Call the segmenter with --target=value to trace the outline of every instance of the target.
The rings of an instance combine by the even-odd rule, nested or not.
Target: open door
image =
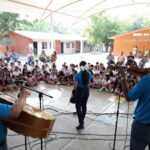
[[[37,55],[38,53],[38,43],[36,41],[34,42],[33,43],[34,54]]]
[[[65,43],[61,42],[61,52],[63,55],[64,51],[64,44]]]

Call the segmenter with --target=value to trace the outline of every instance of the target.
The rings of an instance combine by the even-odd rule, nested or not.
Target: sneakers
[[[102,92],[104,88],[103,87],[99,89],[99,92]]]
[[[85,127],[80,125],[76,127],[77,130],[84,129],[84,128]]]

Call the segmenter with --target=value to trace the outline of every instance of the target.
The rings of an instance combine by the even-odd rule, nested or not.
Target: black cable
[[[53,132],[53,134],[50,135],[53,135],[54,133],[58,134],[70,134],[74,135],[74,137],[68,137],[69,139],[72,140],[72,139],[76,139],[75,135],[76,136],[83,135],[99,136],[114,136],[112,135],[103,135],[89,134],[81,134],[71,133],[57,132]],[[95,119],[94,119],[89,118],[93,121],[88,124],[90,124],[94,121],[98,121],[96,120],[95,120],[97,117],[101,115],[114,115],[117,113],[104,113],[100,112],[102,113],[86,113],[89,114],[96,115],[95,117]],[[63,115],[70,115],[72,114],[73,116],[73,112],[63,112],[56,114],[56,116]],[[119,116],[121,117],[125,117],[123,115],[127,115],[127,119],[129,116],[130,115],[134,115],[131,113],[129,115],[129,112],[127,113],[121,113],[119,114],[123,116]],[[56,109],[50,108],[45,108],[47,109],[51,109],[55,111],[55,112],[59,112],[57,107]],[[126,137],[131,135],[127,135],[127,132],[126,135],[116,135],[119,136],[126,136]],[[85,140],[94,140],[93,138],[91,139],[82,138]],[[15,136],[19,134],[14,134],[12,135],[12,134],[8,136],[13,136],[13,135]],[[110,140],[108,139],[96,139],[99,140]],[[32,143],[38,140],[35,140],[30,143]],[[24,144],[20,145],[23,146],[24,146]],[[46,140],[44,143],[47,142]],[[59,138],[63,138],[63,137],[61,137]],[[55,139],[54,137],[53,141]],[[52,140],[51,138],[50,142]],[[105,111],[104,109],[103,112]],[[64,138],[67,138],[67,137],[65,137]],[[19,144],[18,146],[20,146]]]
[[[92,140],[105,141],[113,141],[113,138],[109,139],[99,138],[89,138],[75,137],[49,137],[46,142],[45,140],[43,143],[46,143],[44,142],[49,143],[55,140],[68,139],[72,140],[76,139],[83,140],[90,140],[94,141]],[[38,145],[40,145],[40,142],[36,143],[33,145],[32,144],[32,148]],[[125,140],[123,139],[117,139],[117,141],[121,141],[120,142]],[[66,144],[64,146],[59,149],[65,148],[64,147]],[[39,148],[35,149],[38,150],[39,150]]]
[[[113,105],[114,102],[113,101],[110,105],[103,109],[101,113],[105,112],[109,107]],[[88,126],[94,121],[95,121],[95,120],[99,115],[98,113],[93,120],[91,120],[93,121],[89,123]],[[66,146],[69,142],[66,143],[66,144],[62,146],[59,150],[60,150]],[[74,138],[76,136],[75,134]],[[70,141],[72,140],[71,138]]]
[[[46,143],[50,142],[55,139],[57,139],[57,134],[54,138],[52,137],[47,138],[47,140],[48,141],[43,141],[43,143],[47,142]],[[36,144],[32,145],[32,149],[33,148],[38,145],[42,143],[41,142],[37,142],[39,143],[34,143]]]
[[[112,134],[92,134],[78,133],[79,134],[68,132],[51,132],[54,134],[60,134],[71,135],[84,136],[107,136],[105,137],[109,136],[107,137],[112,136],[114,135]],[[126,134],[117,134],[117,136],[126,136]],[[127,136],[131,136],[129,135],[127,134]]]
[[[129,117],[128,119],[129,115],[128,117],[129,109],[129,101],[128,103],[127,107],[128,105],[127,110],[127,118],[126,129],[126,133],[124,145],[124,150],[125,150],[126,141],[127,141],[128,128],[128,121]]]
[[[19,144],[21,145],[16,145],[11,147],[11,149],[13,149],[24,146],[24,144]],[[31,141],[30,144],[35,142],[39,140],[40,139],[38,139]]]
[[[27,138],[28,142],[28,143],[30,150],[32,150],[30,143],[29,138]]]

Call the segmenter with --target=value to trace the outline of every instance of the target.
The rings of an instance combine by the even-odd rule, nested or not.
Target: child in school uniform
[[[89,87],[93,88],[96,88],[97,89],[101,88],[101,80],[99,74],[95,74],[93,78],[93,82],[91,82],[91,86]]]

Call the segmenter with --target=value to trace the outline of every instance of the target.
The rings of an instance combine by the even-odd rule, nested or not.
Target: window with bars
[[[42,49],[47,49],[47,42],[42,42]]]

